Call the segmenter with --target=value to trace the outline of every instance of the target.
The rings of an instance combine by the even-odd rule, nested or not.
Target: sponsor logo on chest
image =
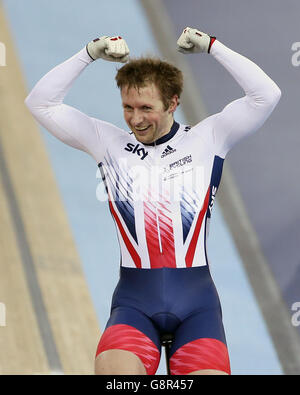
[[[192,167],[191,162],[192,164],[192,155],[188,155],[170,164],[166,167],[164,167],[164,180],[174,178],[186,172],[191,172],[193,168]]]
[[[167,157],[166,156],[171,154],[177,151],[175,150],[177,149],[173,149],[170,145],[167,145],[167,146],[163,152],[161,156],[161,158]]]
[[[181,167],[192,162],[192,155],[188,155],[183,158],[179,159],[179,160],[174,162],[170,164],[169,165],[169,170],[175,169],[179,167]]]
[[[147,152],[140,144],[135,145],[132,143],[128,143],[126,147],[124,148],[125,150],[134,154],[136,154],[141,158],[139,159],[144,160],[148,154],[148,150]]]

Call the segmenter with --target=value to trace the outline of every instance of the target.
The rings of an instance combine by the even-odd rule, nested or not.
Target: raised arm
[[[194,29],[187,28],[178,41],[179,50],[185,53],[208,52],[221,64],[225,67],[245,92],[245,96],[230,103],[219,113],[213,117],[213,130],[215,142],[220,156],[224,157],[233,146],[244,137],[260,128],[271,113],[280,99],[281,92],[277,85],[254,63],[250,60],[227,47],[213,37]]]
[[[27,106],[37,121],[51,133],[65,143],[73,147],[84,151],[92,155],[98,161],[101,154],[101,128],[99,128],[100,121],[88,116],[76,109],[63,103],[65,97],[75,80],[89,64],[100,57],[106,60],[125,62],[127,59],[129,51],[125,41],[120,37],[113,37],[111,38],[106,36],[92,41],[83,49],[72,57],[56,67],[49,72],[37,83],[28,96],[25,101]]]

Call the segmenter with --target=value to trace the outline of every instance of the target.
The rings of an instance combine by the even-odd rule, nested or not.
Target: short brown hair
[[[170,102],[174,95],[176,95],[180,98],[183,86],[183,74],[178,68],[171,64],[158,58],[152,57],[142,57],[138,58],[132,59],[118,70],[116,77],[117,86],[121,89],[125,87],[129,89],[133,87],[137,89],[144,87],[149,83],[154,83],[160,92],[162,101],[166,110],[169,108]]]

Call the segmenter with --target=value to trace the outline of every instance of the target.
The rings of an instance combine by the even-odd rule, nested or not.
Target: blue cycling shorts
[[[130,351],[137,355],[143,363],[147,374],[155,374],[159,364],[161,352],[161,335],[168,333],[173,334],[174,339],[170,351],[170,364],[171,374],[187,374],[199,370],[211,369],[225,372],[230,374],[230,365],[222,319],[222,314],[219,298],[207,265],[199,267],[182,268],[137,269],[124,267],[120,267],[120,279],[113,294],[110,317],[100,340],[96,355],[97,356],[104,351],[112,349],[120,349]]]

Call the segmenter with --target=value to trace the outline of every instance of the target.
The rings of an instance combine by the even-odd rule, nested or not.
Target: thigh
[[[230,363],[220,309],[214,309],[194,314],[183,321],[176,331],[174,338],[174,342],[170,351],[170,366],[171,374],[181,375],[194,373],[199,375],[202,370],[203,374],[210,372],[220,373],[222,372],[230,374]]]
[[[112,310],[111,316],[102,335],[97,349],[96,358],[96,362],[98,366],[101,359],[113,366],[113,371],[127,369],[129,365],[121,367],[130,362],[130,366],[138,368],[142,362],[146,373],[150,375],[155,373],[158,367],[160,359],[160,342],[159,335],[151,320],[144,314],[139,311],[132,308],[122,307],[117,307]],[[140,373],[131,373],[135,375]]]
[[[132,352],[123,350],[115,349],[111,349],[99,353],[96,357],[95,362],[95,374],[98,375],[146,375],[147,373],[144,365],[141,360],[137,355]]]

